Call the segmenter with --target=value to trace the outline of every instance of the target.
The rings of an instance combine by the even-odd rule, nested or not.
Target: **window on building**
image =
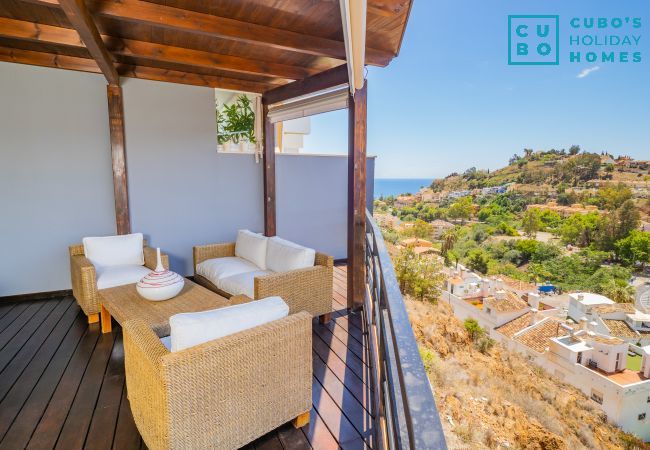
[[[646,416],[646,413],[643,413],[638,415],[638,420],[640,421],[645,420]]]
[[[603,394],[595,390],[592,390],[591,395],[591,399],[600,404],[604,403],[603,402]]]

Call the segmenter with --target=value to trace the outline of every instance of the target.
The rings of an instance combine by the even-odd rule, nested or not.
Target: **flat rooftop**
[[[593,305],[610,304],[614,304],[614,301],[602,295],[593,293],[583,292],[573,293],[569,294],[570,297],[576,300],[585,305]],[[583,296],[583,298],[579,300],[579,296]]]
[[[609,374],[601,370],[587,367],[614,382],[618,384],[623,386],[632,384],[637,383],[643,381],[650,380],[650,378],[645,378],[640,371],[634,371],[627,369],[617,373]]]

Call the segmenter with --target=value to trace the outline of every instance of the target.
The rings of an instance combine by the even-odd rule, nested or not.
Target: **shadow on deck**
[[[116,323],[112,334],[101,335],[98,324],[89,325],[72,297],[57,299],[0,304],[0,449],[82,449],[131,449],[146,448],[134,424],[126,395],[121,328]],[[371,448],[373,444],[372,418],[366,336],[360,314],[348,314],[346,307],[346,272],[344,266],[337,266],[334,271],[333,320],[326,326],[314,321],[313,334],[313,406],[310,424],[298,430],[286,424],[245,447],[249,449],[290,449]]]

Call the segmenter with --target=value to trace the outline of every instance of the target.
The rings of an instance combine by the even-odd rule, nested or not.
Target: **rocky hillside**
[[[571,186],[577,186],[594,179],[610,180],[614,182],[621,182],[648,181],[648,171],[650,164],[646,161],[636,161],[629,158],[621,157],[615,159],[611,155],[596,153],[579,153],[573,154],[553,149],[549,151],[539,151],[525,150],[523,155],[513,155],[507,166],[493,171],[481,170],[472,167],[462,173],[454,173],[442,179],[433,180],[432,188],[436,191],[452,191],[497,186],[509,183],[540,186],[547,185],[551,186],[561,183]]]
[[[519,356],[504,349],[497,344],[485,353],[481,353],[470,340],[461,322],[454,317],[448,305],[442,302],[436,305],[410,300],[406,301],[415,334],[421,346],[423,358],[433,386],[449,449],[513,448],[530,449],[650,449],[605,421],[602,414],[595,404],[573,387],[562,383]]]

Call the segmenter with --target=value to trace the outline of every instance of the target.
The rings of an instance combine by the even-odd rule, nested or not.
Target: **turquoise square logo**
[[[508,15],[508,65],[559,65],[559,15]]]

